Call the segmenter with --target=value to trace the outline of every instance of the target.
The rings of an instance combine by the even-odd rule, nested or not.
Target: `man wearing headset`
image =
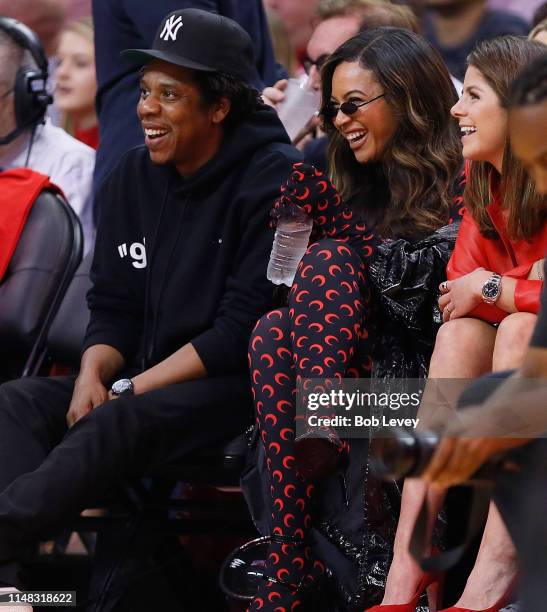
[[[0,16],[0,169],[26,167],[50,177],[51,181],[62,189],[69,203],[82,221],[86,251],[92,246],[94,238],[94,226],[92,218],[91,186],[95,159],[94,151],[45,119],[46,110],[52,99],[46,89],[48,73],[47,62],[42,45],[32,30],[16,20]]]

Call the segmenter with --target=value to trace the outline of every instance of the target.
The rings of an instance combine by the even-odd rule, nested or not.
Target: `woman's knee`
[[[502,320],[498,328],[494,349],[493,366],[493,370],[516,368],[520,366],[526,350],[529,344],[531,337],[537,318],[535,314],[523,312],[519,312],[510,314]]]
[[[256,353],[262,354],[269,351],[273,345],[278,345],[281,343],[289,344],[289,336],[290,332],[288,314],[288,308],[280,308],[269,312],[261,317],[257,322],[251,336],[249,343],[249,358],[251,361]]]
[[[356,250],[342,240],[337,240],[334,238],[324,238],[310,244],[302,260],[302,268],[308,265],[317,266],[345,265],[347,263],[353,266],[360,266],[361,260]]]
[[[310,245],[298,268],[289,298],[289,303],[296,313],[302,313],[302,309],[322,311],[324,307],[342,308],[342,304],[349,304],[349,309],[362,311],[362,297],[364,286],[364,277],[362,261],[354,249],[341,241],[332,239],[325,239]]]
[[[441,326],[436,336],[435,345],[430,367],[430,377],[474,377],[491,370],[492,355],[496,330],[486,322],[471,318],[460,318],[448,321]]]

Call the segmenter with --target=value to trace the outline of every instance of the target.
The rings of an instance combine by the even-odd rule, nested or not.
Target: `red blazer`
[[[447,279],[452,280],[471,272],[480,267],[507,276],[517,279],[515,291],[515,303],[518,311],[538,313],[540,306],[540,297],[543,281],[526,280],[534,262],[544,257],[547,250],[547,223],[543,225],[530,241],[522,240],[514,241],[509,239],[506,229],[506,224],[499,200],[497,198],[488,206],[487,211],[500,238],[499,240],[486,238],[480,233],[477,225],[468,211],[464,212],[455,247],[447,267]],[[492,323],[499,322],[509,314],[495,306],[481,303],[469,313],[469,315]]]

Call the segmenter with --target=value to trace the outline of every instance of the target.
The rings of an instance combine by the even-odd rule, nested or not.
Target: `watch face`
[[[497,283],[489,282],[484,285],[483,290],[483,296],[486,298],[492,299],[498,296],[499,290],[499,286]]]
[[[112,386],[112,392],[117,395],[121,395],[125,394],[132,393],[133,389],[133,385],[130,379],[122,379],[115,382]]]

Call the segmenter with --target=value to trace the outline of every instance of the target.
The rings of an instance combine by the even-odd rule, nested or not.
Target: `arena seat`
[[[83,245],[83,237],[79,219],[62,196],[45,190],[38,197],[31,210],[15,251],[0,285],[0,382],[28,374],[29,370],[43,352],[49,327],[55,316],[74,273],[81,260]]]

